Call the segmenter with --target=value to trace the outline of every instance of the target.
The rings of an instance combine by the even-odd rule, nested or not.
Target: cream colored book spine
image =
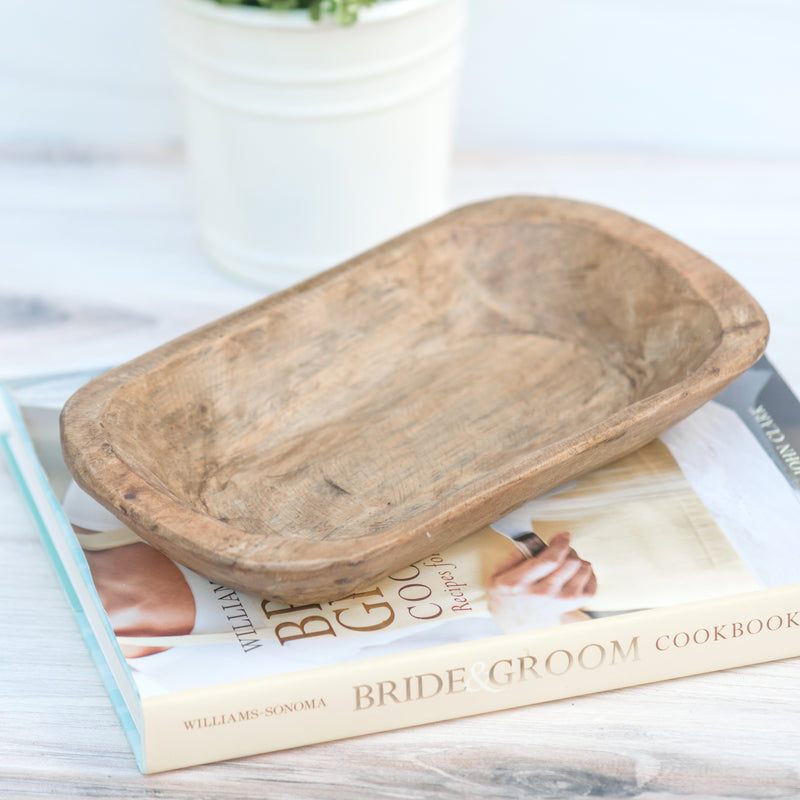
[[[528,632],[324,667],[267,678],[242,681],[210,689],[182,691],[144,699],[144,770],[154,772],[432,722],[795,656],[800,650],[800,586],[795,585],[673,607],[627,614]]]

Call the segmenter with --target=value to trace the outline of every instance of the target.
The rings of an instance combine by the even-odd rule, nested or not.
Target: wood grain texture
[[[62,416],[64,453],[78,482],[142,536],[176,560],[226,585],[294,604],[339,598],[476,530],[537,495],[640,446],[700,405],[756,360],[765,345],[768,324],[754,300],[718,267],[659,231],[602,207],[563,200],[515,197],[467,206],[298,286],[167,345],[92,382],[69,401]]]

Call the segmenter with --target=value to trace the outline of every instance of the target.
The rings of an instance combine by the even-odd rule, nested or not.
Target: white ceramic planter
[[[185,99],[187,156],[195,190],[200,229],[210,256],[224,269],[268,287],[285,286],[328,267],[442,212],[444,205],[451,150],[455,82],[464,22],[464,0],[386,0],[361,13],[358,23],[344,28],[331,21],[312,23],[304,11],[281,13],[250,7],[220,6],[208,0],[170,0],[170,31],[175,71]]]

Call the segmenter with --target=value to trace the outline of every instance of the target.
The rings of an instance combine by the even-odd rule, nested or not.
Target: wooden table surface
[[[140,776],[120,726],[5,463],[0,463],[0,541],[5,569],[0,620],[3,722],[0,726],[0,797],[303,798],[533,798],[795,798],[800,796],[800,659],[767,664],[156,775]],[[0,163],[0,377],[5,379],[102,367],[133,356],[172,336],[257,299],[265,293],[218,273],[205,261],[192,228],[191,207],[180,157],[165,156],[148,160]],[[768,353],[792,386],[800,390],[800,163],[645,157],[482,153],[459,155],[453,177],[452,204],[512,193],[553,194],[604,203],[660,227],[718,262],[749,288],[767,311],[773,330]]]

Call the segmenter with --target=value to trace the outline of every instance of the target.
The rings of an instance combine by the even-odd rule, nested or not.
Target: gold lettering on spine
[[[627,643],[614,639],[607,645],[591,642],[574,651],[563,648],[555,649],[539,658],[528,653],[499,658],[489,665],[479,660],[467,666],[454,667],[437,672],[410,674],[400,678],[380,680],[353,686],[354,696],[354,710],[358,711],[383,707],[388,705],[428,700],[442,694],[449,695],[467,692],[501,692],[516,684],[532,679],[543,680],[558,678],[574,670],[593,671],[640,660],[639,637],[634,635]],[[668,649],[671,641],[670,636],[664,635],[657,640],[658,650]]]

